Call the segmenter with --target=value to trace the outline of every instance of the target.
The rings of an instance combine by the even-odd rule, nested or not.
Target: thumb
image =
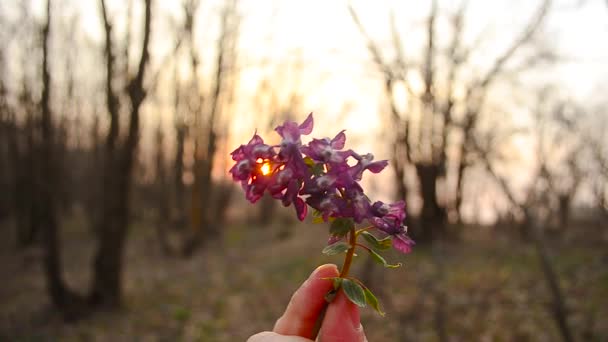
[[[318,342],[366,342],[367,340],[360,322],[359,308],[348,299],[341,289],[328,307],[318,338]]]

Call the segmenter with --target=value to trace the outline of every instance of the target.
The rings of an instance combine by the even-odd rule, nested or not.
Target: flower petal
[[[314,124],[313,115],[312,117],[312,112],[311,112],[302,124],[299,125],[299,129],[301,134],[306,135],[310,134],[312,132]]]
[[[340,150],[345,147],[346,136],[344,133],[345,130],[343,130],[337,134],[331,141],[331,146],[333,149]]]
[[[370,163],[367,167],[367,169],[373,173],[378,173],[380,172],[388,165],[388,161],[386,160],[383,160],[379,161]]]
[[[294,204],[298,218],[301,222],[304,220],[307,214],[307,206],[303,199],[299,197],[296,197],[295,201],[294,199]]]
[[[410,253],[415,242],[405,234],[398,234],[400,235],[395,235],[393,239],[393,247],[399,251],[405,254]]]

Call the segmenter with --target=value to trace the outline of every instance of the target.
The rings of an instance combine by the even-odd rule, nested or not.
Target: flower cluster
[[[346,218],[352,219],[356,223],[367,221],[375,228],[392,238],[392,246],[404,253],[409,253],[414,243],[407,235],[407,229],[404,225],[405,213],[405,203],[401,201],[390,204],[379,201],[372,203],[359,184],[365,171],[379,174],[388,164],[387,160],[375,161],[372,154],[361,155],[351,150],[344,150],[346,136],[343,130],[333,138],[313,139],[304,146],[300,137],[311,134],[313,127],[313,118],[311,113],[303,123],[286,122],[274,130],[282,137],[281,145],[269,145],[256,133],[246,145],[241,145],[230,154],[235,163],[230,172],[234,180],[240,182],[249,201],[253,203],[259,200],[266,192],[274,198],[280,200],[284,206],[294,205],[297,216],[301,221],[307,216],[308,205],[325,221]],[[338,241],[343,236],[332,236],[330,242]]]

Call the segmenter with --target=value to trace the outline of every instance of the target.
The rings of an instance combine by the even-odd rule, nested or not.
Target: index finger
[[[314,338],[313,331],[317,319],[326,305],[325,296],[329,291],[333,289],[333,283],[325,278],[337,277],[339,274],[336,265],[330,264],[326,264],[317,268],[293,295],[282,317],[277,320],[273,331],[280,334],[286,335],[299,336],[307,338]]]

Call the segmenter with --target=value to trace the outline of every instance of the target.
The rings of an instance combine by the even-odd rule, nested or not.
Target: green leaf
[[[309,157],[306,157],[303,159],[305,164],[306,164],[313,175],[317,176],[321,175],[324,171],[324,168],[322,163],[316,163],[313,159]]]
[[[392,241],[390,237],[386,237],[386,238],[380,240],[375,236],[368,232],[364,231],[360,233],[370,245],[373,248],[379,250],[384,250],[389,249],[392,245]]]
[[[340,287],[342,283],[343,278],[339,277],[334,277],[333,280],[333,284],[334,290],[338,290]]]
[[[304,162],[307,166],[311,167],[315,165],[315,163],[313,159],[309,157],[305,157],[304,159],[303,157]]]
[[[323,249],[322,253],[330,256],[346,252],[351,246],[347,243],[342,241],[341,242],[337,242],[333,244],[327,246]]]
[[[323,164],[319,163],[317,164],[315,164],[311,169],[311,173],[312,171],[313,175],[318,176],[322,175],[324,173],[324,169]]]
[[[322,279],[327,280],[331,280],[333,285],[333,289],[327,293],[325,294],[324,299],[325,299],[327,303],[331,303],[334,299],[336,295],[338,290],[341,286],[342,280],[344,278],[336,277],[330,277],[326,278],[322,278]]]
[[[374,294],[369,290],[370,289],[366,287],[362,290],[364,290],[365,299],[367,304],[369,304],[377,313],[384,317],[385,313],[386,312],[383,312],[380,304],[378,300]]]
[[[337,236],[345,236],[350,230],[354,228],[354,222],[352,219],[348,218],[336,218],[331,224],[330,229],[330,233]]]
[[[315,224],[324,223],[324,221],[322,217],[313,217],[312,222],[313,223]]]
[[[371,256],[374,260],[375,261],[387,268],[397,268],[402,266],[402,264],[401,263],[395,264],[390,264],[380,255],[373,250],[370,249],[369,252]]]
[[[342,288],[344,292],[350,301],[356,305],[360,307],[366,307],[366,299],[365,294],[363,289],[360,285],[353,281],[349,279],[342,279]]]
[[[313,216],[312,222],[316,224],[325,222],[323,219],[323,213],[320,211],[316,209],[313,209],[312,214],[312,218]]]

